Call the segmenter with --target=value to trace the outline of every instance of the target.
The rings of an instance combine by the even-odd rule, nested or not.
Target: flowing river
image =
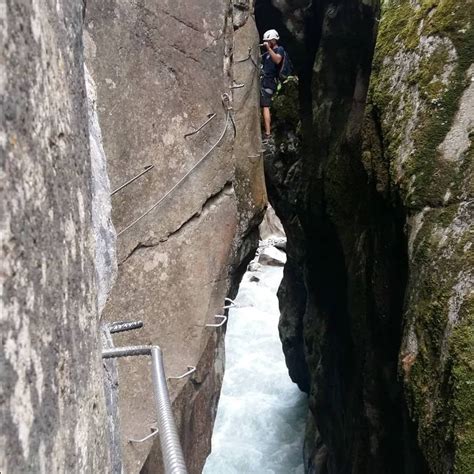
[[[304,472],[302,451],[307,405],[306,397],[289,378],[278,334],[279,309],[276,293],[283,274],[282,266],[257,265],[258,270],[245,273],[236,300],[237,307],[230,310],[226,338],[226,370],[212,440],[212,453],[208,457],[203,474],[298,474]]]

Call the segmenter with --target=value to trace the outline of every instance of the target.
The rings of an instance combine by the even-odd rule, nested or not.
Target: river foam
[[[258,271],[246,272],[236,299],[237,307],[230,310],[226,338],[226,368],[212,441],[212,452],[208,458],[203,473],[208,474],[299,474],[304,472],[302,451],[307,407],[306,397],[289,378],[278,334],[279,309],[276,293],[283,274],[283,268],[263,265]],[[260,281],[250,281],[255,276]]]

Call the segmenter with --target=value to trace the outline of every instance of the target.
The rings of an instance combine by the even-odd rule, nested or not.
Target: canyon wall
[[[223,314],[224,298],[235,293],[240,278],[257,245],[258,228],[266,203],[261,152],[258,98],[257,49],[258,38],[250,2],[215,0],[203,2],[129,2],[88,0],[86,11],[84,41],[86,48],[86,63],[97,88],[97,108],[110,179],[114,190],[150,167],[147,172],[112,196],[112,214],[117,233],[118,276],[103,313],[104,321],[143,320],[144,329],[115,336],[115,345],[157,344],[163,349],[166,373],[177,377],[193,365],[197,369],[190,377],[169,382],[184,451],[190,472],[199,473],[210,448],[210,439],[224,368],[224,328],[205,327],[220,321],[214,315]],[[130,443],[129,438],[143,438],[157,426],[149,365],[147,359],[131,358],[119,362],[120,417],[125,472],[162,472],[158,437],[142,443]]]
[[[299,85],[287,84],[285,93],[275,101],[275,146],[265,153],[265,167],[270,201],[281,219],[288,237],[288,262],[279,292],[281,313],[280,332],[291,377],[311,396],[305,447],[307,472],[470,473],[474,464],[472,381],[473,372],[472,243],[472,120],[473,4],[445,1],[365,1],[323,2],[288,7],[287,2],[274,2],[270,10],[275,27],[280,28],[300,75]]]
[[[60,0],[53,6],[46,2],[9,2],[0,4],[2,128],[0,132],[1,200],[1,270],[2,300],[0,310],[1,334],[1,370],[0,415],[2,426],[0,437],[0,471],[15,473],[48,472],[107,472],[110,468],[103,387],[98,301],[101,294],[106,291],[108,277],[104,275],[102,288],[97,287],[96,268],[96,239],[102,222],[108,222],[106,205],[100,211],[97,183],[107,178],[91,165],[87,107],[83,66],[82,35],[82,4],[73,0]],[[113,236],[109,241],[113,252]],[[113,273],[113,261],[108,266]]]
[[[168,381],[189,472],[198,474],[210,449],[210,440],[224,368],[224,328],[205,326],[222,321],[214,316],[224,313],[224,298],[235,294],[242,275],[258,244],[258,226],[267,207],[260,139],[257,34],[250,1],[175,2],[59,1],[54,5],[12,1],[0,6],[1,39],[2,149],[2,310],[1,472],[122,472],[163,472],[158,437],[141,444],[128,440],[149,435],[156,422],[149,361],[141,357],[102,364],[100,356],[103,345],[158,344],[163,349],[167,376],[178,376],[194,366],[197,370],[187,378]],[[143,320],[145,326],[140,332],[107,336],[106,325],[115,320]],[[119,367],[118,406],[115,371]]]

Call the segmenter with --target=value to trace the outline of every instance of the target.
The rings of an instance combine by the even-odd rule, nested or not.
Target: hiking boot
[[[269,145],[271,143],[272,139],[272,135],[270,134],[264,134],[262,140],[262,145],[265,146]]]

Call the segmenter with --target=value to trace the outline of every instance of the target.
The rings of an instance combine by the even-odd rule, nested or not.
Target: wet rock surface
[[[280,290],[280,333],[291,377],[311,395],[305,450],[307,472],[397,473],[468,472],[473,467],[472,397],[467,396],[472,376],[472,299],[466,289],[472,287],[472,252],[466,236],[472,231],[472,140],[466,115],[472,82],[472,18],[457,3],[431,2],[430,7],[414,2],[386,2],[381,12],[377,2],[351,1],[337,7],[325,1],[306,10],[307,20],[303,40],[286,32],[300,76],[299,86],[274,105],[275,143],[265,152],[265,169],[269,198],[286,231],[288,260]],[[316,56],[303,45],[312,42]],[[290,120],[288,110],[297,110]]]

